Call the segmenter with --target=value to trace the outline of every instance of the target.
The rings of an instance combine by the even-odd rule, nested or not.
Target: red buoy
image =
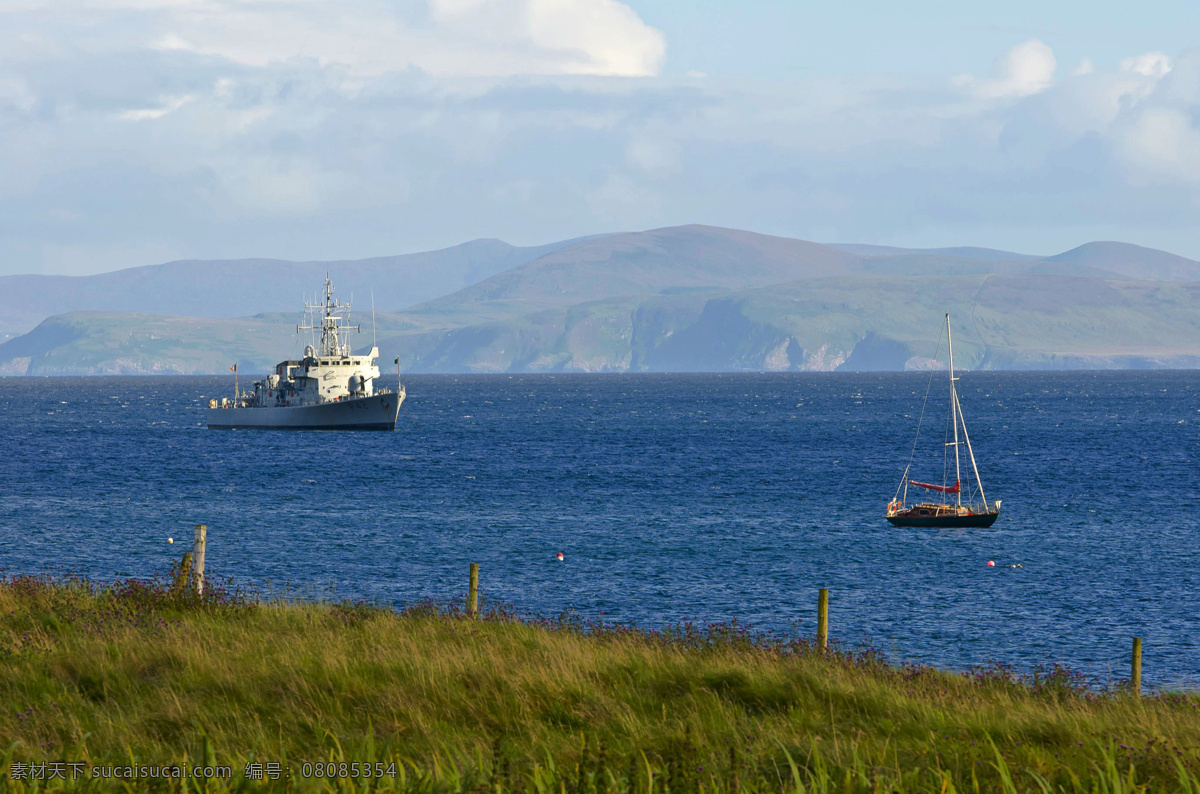
[[[990,559],[987,563],[987,567],[995,567],[995,562],[991,560]]]

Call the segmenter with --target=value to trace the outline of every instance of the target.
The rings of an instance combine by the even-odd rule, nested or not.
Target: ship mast
[[[954,444],[956,471],[956,504],[961,508],[961,480],[958,429],[959,414],[953,365],[952,343],[949,317],[949,313],[945,314],[946,321],[949,363],[950,397],[952,416],[952,423],[954,427]]]
[[[351,304],[337,302],[334,297],[334,289],[327,274],[325,281],[323,302],[310,304],[306,300],[305,307],[308,314],[308,325],[297,325],[297,332],[304,330],[314,330],[319,327],[321,331],[319,356],[343,356],[350,355],[350,346],[348,341],[342,342],[338,332],[361,331],[360,327],[340,323],[344,316],[337,313],[345,309],[347,321]],[[320,325],[316,325],[315,313],[319,308],[323,313]]]

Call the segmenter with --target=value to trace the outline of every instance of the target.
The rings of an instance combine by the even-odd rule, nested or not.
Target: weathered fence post
[[[194,539],[192,561],[194,582],[197,595],[203,595],[206,542],[206,524],[197,524],[194,529]]]
[[[1142,660],[1142,642],[1140,637],[1133,637],[1131,661],[1131,690],[1135,697],[1140,697]]]
[[[821,650],[826,650],[828,643],[828,616],[829,594],[828,588],[821,588],[819,592],[818,611],[817,644]]]
[[[479,563],[470,563],[469,586],[467,605],[468,616],[474,618],[478,618],[478,583]]]
[[[189,587],[191,582],[192,560],[192,552],[185,552],[182,556],[179,562],[173,569],[172,593],[180,594]]]

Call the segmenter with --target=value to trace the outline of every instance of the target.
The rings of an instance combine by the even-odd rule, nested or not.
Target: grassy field
[[[102,586],[81,580],[11,577],[0,583],[0,780],[10,789],[258,790],[260,786],[310,790],[525,791],[595,792],[930,791],[1200,791],[1200,698],[1178,693],[1095,692],[1061,667],[1020,675],[1000,665],[956,675],[918,666],[890,666],[869,650],[819,652],[807,639],[752,634],[734,625],[674,627],[660,632],[590,624],[571,619],[518,618],[510,609],[493,608],[471,621],[454,605],[416,605],[398,613],[361,605],[260,602],[211,586],[204,599],[170,583],[128,581]],[[122,781],[96,775],[128,773],[128,766],[228,766],[229,778]]]

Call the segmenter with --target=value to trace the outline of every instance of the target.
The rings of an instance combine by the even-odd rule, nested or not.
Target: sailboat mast
[[[970,440],[963,416],[960,403],[958,406],[958,413],[962,426],[964,438],[967,446],[972,467],[979,490],[981,498],[986,509],[988,503],[985,496],[981,479],[979,475]],[[957,402],[957,396],[955,395],[956,404]]]
[[[961,479],[958,432],[958,402],[956,393],[953,360],[951,332],[949,318],[949,312],[945,314],[946,321],[949,363],[950,397],[952,416],[952,422],[954,429],[954,444],[956,471],[956,482],[959,486],[956,493],[956,504],[961,508]]]

